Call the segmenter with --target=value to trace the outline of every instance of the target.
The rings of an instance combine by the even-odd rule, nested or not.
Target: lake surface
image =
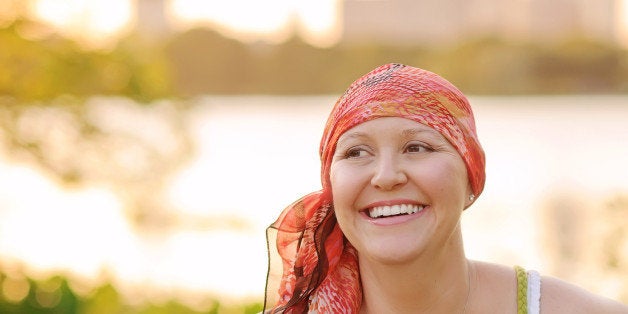
[[[266,270],[265,227],[272,222],[284,207],[303,195],[320,188],[318,146],[327,115],[335,100],[335,96],[280,97],[272,96],[224,97],[207,96],[196,100],[185,113],[185,123],[195,146],[195,156],[170,180],[164,196],[180,216],[202,217],[216,221],[211,228],[183,228],[168,231],[156,240],[138,233],[129,223],[118,197],[105,189],[94,186],[68,191],[31,168],[0,160],[0,170],[4,174],[0,180],[0,256],[3,261],[24,261],[34,269],[69,271],[83,277],[100,277],[104,269],[123,286],[139,287],[147,286],[174,294],[184,291],[216,294],[229,298],[259,298],[263,293]],[[553,262],[544,241],[546,224],[544,211],[559,196],[588,208],[618,195],[628,195],[628,96],[557,96],[553,97],[470,97],[476,118],[479,137],[487,155],[487,178],[485,190],[473,206],[463,214],[462,222],[467,254],[472,258],[510,264],[517,264],[551,274]],[[33,237],[27,230],[36,227],[50,232],[51,238],[46,241]],[[605,290],[582,278],[580,283],[611,296],[618,291],[609,288]],[[39,201],[33,200],[32,193],[37,193]]]

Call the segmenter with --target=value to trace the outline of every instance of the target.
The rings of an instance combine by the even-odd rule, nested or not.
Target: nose
[[[404,185],[408,179],[398,160],[395,158],[394,154],[387,154],[385,155],[380,155],[376,164],[374,173],[371,179],[371,183],[375,188],[388,191]]]

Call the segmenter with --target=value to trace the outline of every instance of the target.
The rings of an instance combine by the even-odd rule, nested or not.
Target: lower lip
[[[382,218],[371,218],[366,211],[361,214],[371,223],[375,225],[382,226],[398,225],[418,218],[423,215],[424,212],[430,208],[427,206],[420,211],[416,213],[388,217]]]

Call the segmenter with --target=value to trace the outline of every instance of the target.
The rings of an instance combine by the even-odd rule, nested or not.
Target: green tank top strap
[[[527,273],[525,269],[519,266],[514,267],[516,273],[517,285],[517,314],[527,314],[528,312],[527,300],[528,278]]]

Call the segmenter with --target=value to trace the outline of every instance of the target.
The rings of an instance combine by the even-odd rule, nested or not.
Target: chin
[[[409,263],[417,259],[421,255],[421,250],[417,248],[410,248],[406,245],[402,246],[390,245],[383,245],[383,247],[378,248],[370,248],[366,249],[364,253],[359,252],[359,256],[386,265],[395,265]]]

